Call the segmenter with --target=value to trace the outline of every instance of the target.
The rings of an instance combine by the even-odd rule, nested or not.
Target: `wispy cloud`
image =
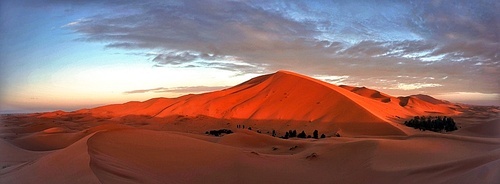
[[[400,83],[395,87],[393,89],[410,90],[425,88],[433,87],[437,87],[442,86],[441,84],[429,83],[410,83],[412,84],[404,83]]]
[[[228,86],[184,86],[182,87],[175,87],[167,88],[163,87],[147,89],[143,89],[127,91],[123,92],[126,94],[149,93],[164,93],[168,92],[175,93],[196,93],[207,92],[224,89],[224,88],[228,88]]]
[[[345,84],[346,79],[350,78],[348,77],[350,76],[337,76],[321,75],[317,75],[312,77],[322,80],[330,83],[339,85],[341,84]]]

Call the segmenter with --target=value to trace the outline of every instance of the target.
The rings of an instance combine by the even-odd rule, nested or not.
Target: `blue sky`
[[[372,0],[350,1],[255,1],[87,1],[71,0],[13,1],[7,0],[0,2],[0,57],[1,69],[0,112],[28,112],[60,109],[71,110],[111,103],[120,103],[132,100],[144,100],[155,97],[170,97],[219,89],[239,83],[252,77],[282,69],[290,70],[309,75],[334,83],[369,87],[394,95],[405,95],[422,93],[457,102],[488,105],[500,105],[499,56],[500,37],[499,2],[492,0],[468,1],[436,0],[428,1],[376,1]]]

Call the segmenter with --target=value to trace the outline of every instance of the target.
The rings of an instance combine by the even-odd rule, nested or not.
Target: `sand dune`
[[[421,94],[416,95],[412,95],[404,97],[396,97],[371,89],[364,87],[356,87],[341,85],[341,87],[366,98],[371,99],[385,103],[385,104],[378,106],[389,108],[391,109],[391,113],[399,115],[401,117],[421,115],[427,115],[431,114],[436,115],[456,115],[461,113],[457,110],[461,108],[461,107],[446,101],[436,99],[430,96]]]
[[[258,77],[224,90],[170,99],[158,98],[142,102],[131,102],[69,112],[60,111],[25,115],[2,116],[0,130],[0,165],[0,183],[498,183],[500,176],[500,141],[498,129],[499,117],[497,107],[481,107],[458,105],[423,95],[396,97],[364,87],[337,86],[285,70]],[[415,115],[444,115],[454,117],[461,128],[457,132],[446,133],[424,132],[404,126],[401,122]],[[281,139],[285,132],[294,129],[311,134],[314,129],[327,135],[326,139]],[[221,128],[231,129],[235,133],[217,137],[203,134],[207,131]],[[270,136],[274,129],[278,137]],[[245,128],[235,128],[245,124]]]
[[[357,94],[365,97],[378,100],[382,102],[387,103],[391,101],[393,97],[389,95],[385,94],[375,90],[364,87],[355,87],[344,85],[342,85],[338,87],[341,87]]]
[[[192,119],[198,117],[206,117],[223,121],[246,120],[240,123],[261,127],[267,130],[288,128],[309,130],[313,127],[324,132],[333,132],[340,131],[352,135],[405,135],[412,131],[401,130],[395,123],[394,119],[406,118],[418,115],[456,115],[460,113],[453,105],[424,95],[420,95],[405,97],[395,97],[364,87],[337,86],[302,75],[287,71],[278,71],[276,73],[260,76],[228,89],[197,95],[188,95],[173,99],[161,98],[152,99],[144,102],[130,102],[123,104],[110,105],[79,112],[80,114],[88,113],[95,117],[118,118],[131,115],[169,119],[174,116],[181,116],[185,119]]]
[[[499,174],[498,160],[500,160],[498,144],[487,143],[463,142],[458,140],[421,137],[404,140],[345,138],[318,140],[284,140],[248,131],[240,132],[223,137],[216,143],[173,133],[144,130],[123,130],[98,133],[88,141],[91,167],[98,178],[105,183],[162,183],[166,181],[176,183],[252,183],[260,182],[313,183],[351,182],[360,183],[437,183],[455,180],[462,177],[473,177],[478,170],[490,177],[486,178],[475,178],[475,182],[494,183]]]
[[[89,164],[89,157],[87,151],[87,139],[91,136],[87,136],[79,140],[66,148],[51,152],[39,158],[27,162],[17,166],[11,166],[16,168],[11,170],[8,166],[9,171],[0,175],[0,181],[3,183],[98,183],[99,181],[90,169]]]
[[[482,183],[495,183],[499,175],[500,153],[498,147],[500,142],[463,141],[455,139],[422,136],[408,139],[366,138],[338,138],[298,140],[284,140],[247,130],[241,130],[236,133],[212,140],[190,134],[134,129],[122,129],[111,131],[102,131],[88,136],[63,149],[51,152],[42,157],[2,174],[0,178],[2,182],[31,183],[38,181],[46,181],[50,183],[186,183],[254,183],[259,182],[268,183],[272,182],[297,183],[330,183],[334,182],[347,183],[443,183],[467,183],[471,181]]]
[[[269,129],[276,129],[286,126],[292,128],[301,128],[306,122],[319,129],[332,132],[342,130],[347,133],[366,135],[378,135],[385,134],[404,135],[405,133],[388,122],[388,116],[395,117],[394,113],[390,115],[380,108],[381,104],[376,104],[366,100],[359,96],[345,91],[340,87],[298,74],[286,71],[280,71],[276,73],[258,77],[231,88],[219,91],[197,95],[190,95],[172,99],[159,98],[141,102],[132,102],[100,107],[87,111],[94,116],[109,117],[118,117],[134,115],[163,118],[180,115],[189,118],[203,116],[223,120],[229,120],[242,119],[261,123],[254,125],[265,127]],[[371,123],[376,130],[361,127]],[[399,116],[407,116],[408,112],[404,112]]]

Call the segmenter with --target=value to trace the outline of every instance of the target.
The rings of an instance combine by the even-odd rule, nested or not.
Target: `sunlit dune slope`
[[[195,117],[202,116],[224,120],[243,120],[259,122],[274,128],[272,124],[282,124],[277,126],[282,127],[284,123],[291,128],[308,123],[317,128],[327,130],[337,130],[350,131],[362,134],[376,135],[380,134],[399,135],[405,134],[387,122],[386,113],[378,113],[377,104],[365,103],[366,100],[337,86],[322,81],[298,74],[286,71],[278,71],[276,73],[260,76],[228,89],[197,95],[188,95],[173,99],[161,98],[152,99],[144,102],[130,102],[123,104],[110,105],[88,110],[87,112],[97,116],[113,118],[133,115],[160,118],[175,116]],[[371,129],[366,127],[367,123],[373,125]]]
[[[372,89],[346,86],[338,86],[299,74],[287,71],[279,71],[275,73],[256,77],[238,85],[227,89],[208,93],[182,96],[177,98],[156,98],[141,102],[129,102],[76,111],[73,113],[89,114],[93,117],[106,118],[122,118],[128,116],[145,117],[161,119],[161,118],[182,117],[188,118],[207,117],[213,120],[221,120],[241,123],[252,122],[253,125],[270,129],[284,130],[294,128],[311,129],[315,128],[326,131],[342,131],[366,135],[404,135],[403,131],[395,125],[394,119],[435,113],[445,115],[458,113],[451,108],[451,104],[423,95],[396,98]],[[59,112],[41,115],[48,117],[55,116],[65,113]]]
[[[173,115],[178,115],[195,116],[202,115],[216,118],[227,119],[284,120],[328,122],[384,122],[384,120],[369,112],[366,108],[352,100],[353,95],[349,96],[338,92],[338,87],[298,74],[282,71],[276,73],[258,77],[231,88],[220,91],[198,95],[189,95],[174,99],[168,99],[162,98],[154,99],[143,102],[129,102],[124,104],[105,106],[90,110],[94,113],[108,114],[112,116],[120,116],[133,114],[160,117],[165,117]]]

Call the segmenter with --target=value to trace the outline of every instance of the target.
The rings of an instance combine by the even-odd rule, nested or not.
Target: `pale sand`
[[[423,135],[401,139],[381,138],[347,138],[305,139],[285,140],[246,130],[240,130],[236,133],[217,138],[192,134],[134,129],[123,129],[111,131],[102,131],[85,137],[65,148],[56,151],[44,152],[42,156],[32,157],[29,153],[21,154],[3,154],[2,160],[12,160],[31,156],[32,160],[2,169],[1,183],[36,183],[40,181],[47,183],[95,183],[99,181],[103,183],[289,183],[435,183],[447,182],[452,183],[468,183],[472,181],[482,183],[497,183],[500,171],[500,140],[496,139],[475,138],[470,140],[461,136],[451,137],[447,135]],[[27,152],[17,148],[16,152]]]

